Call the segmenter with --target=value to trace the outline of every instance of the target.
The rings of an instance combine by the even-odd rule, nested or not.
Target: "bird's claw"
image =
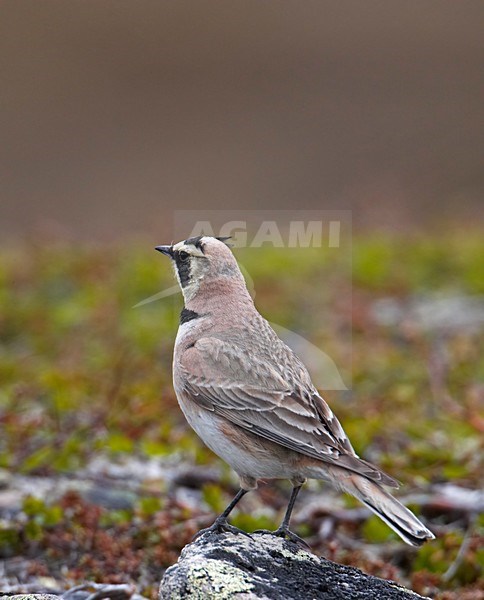
[[[311,550],[310,546],[300,537],[296,534],[291,531],[287,528],[279,527],[278,529],[273,531],[269,530],[258,530],[254,531],[254,533],[266,535],[271,535],[283,538],[284,539],[301,545],[307,549]]]
[[[191,539],[194,541],[203,535],[209,533],[214,533],[218,534],[228,532],[236,535],[241,534],[251,538],[250,534],[236,527],[229,524],[226,519],[216,519],[214,523],[209,527],[201,530]]]

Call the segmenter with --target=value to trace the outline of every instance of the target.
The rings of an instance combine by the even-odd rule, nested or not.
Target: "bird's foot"
[[[201,530],[191,539],[194,541],[203,535],[209,533],[214,533],[219,534],[225,532],[236,534],[242,534],[251,537],[248,533],[236,527],[229,524],[225,518],[218,517],[215,521],[210,527]]]
[[[292,532],[288,528],[280,527],[278,529],[273,531],[269,530],[257,530],[253,532],[256,533],[266,535],[271,535],[276,536],[303,546],[304,547],[309,550],[311,550],[310,546],[299,536]]]

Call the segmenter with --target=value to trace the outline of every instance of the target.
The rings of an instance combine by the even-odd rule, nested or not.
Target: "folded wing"
[[[328,406],[309,382],[309,377],[303,365],[298,361],[302,376],[298,377],[294,371],[286,374],[266,360],[260,360],[247,348],[219,338],[207,337],[199,340],[182,354],[180,363],[181,375],[185,391],[200,406],[217,414],[243,429],[309,457],[341,467],[360,474],[376,482],[398,488],[398,483],[373,465],[361,459],[357,456],[340,424]]]

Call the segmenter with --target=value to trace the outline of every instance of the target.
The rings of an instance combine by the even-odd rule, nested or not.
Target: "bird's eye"
[[[188,253],[184,251],[180,251],[179,254],[179,256],[180,260],[184,262],[184,261],[188,260],[189,256],[189,254]]]

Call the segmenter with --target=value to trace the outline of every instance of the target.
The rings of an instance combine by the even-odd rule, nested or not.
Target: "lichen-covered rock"
[[[423,597],[392,582],[367,575],[357,569],[337,564],[307,552],[294,543],[274,536],[255,534],[249,536],[227,533],[219,534],[207,533],[191,544],[185,547],[177,563],[167,570],[161,583],[159,595],[159,600],[179,600],[186,599],[199,600],[222,599],[253,600],[340,600],[348,598],[355,600],[416,600]]]

